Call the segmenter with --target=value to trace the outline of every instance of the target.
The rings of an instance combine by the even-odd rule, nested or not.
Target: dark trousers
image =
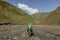
[[[32,36],[33,34],[33,30],[30,28],[28,28],[27,31],[29,36]]]

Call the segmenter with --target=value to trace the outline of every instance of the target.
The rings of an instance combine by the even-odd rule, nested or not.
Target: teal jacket
[[[32,28],[32,24],[28,24],[28,28]]]

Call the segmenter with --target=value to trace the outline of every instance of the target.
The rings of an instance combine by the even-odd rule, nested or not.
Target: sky
[[[12,4],[25,11],[31,14],[41,12],[49,12],[56,9],[59,5],[60,7],[60,0],[4,0]]]

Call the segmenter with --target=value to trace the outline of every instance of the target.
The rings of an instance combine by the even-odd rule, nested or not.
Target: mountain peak
[[[55,9],[60,9],[60,6],[59,6]]]
[[[56,13],[60,13],[60,6],[59,6],[52,12]]]

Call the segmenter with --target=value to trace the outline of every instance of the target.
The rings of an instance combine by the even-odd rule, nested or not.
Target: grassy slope
[[[29,23],[38,24],[43,24],[56,25],[60,25],[60,7],[59,7],[55,10],[51,12],[45,13],[37,13],[32,15],[32,16],[28,14],[20,9],[16,7],[11,4],[4,1],[0,1],[0,23],[5,22],[10,22],[20,24],[25,24]]]
[[[32,15],[35,20],[36,23],[40,24],[40,22],[44,20],[50,13],[36,13]]]
[[[10,22],[20,24],[26,24],[32,22],[30,23],[34,23],[34,21],[32,17],[28,14],[20,9],[19,9],[16,7],[12,5],[11,4],[4,1],[0,1],[0,23],[3,22]]]
[[[60,25],[60,7],[56,8],[56,10],[52,11],[50,15],[41,23],[43,24],[54,25]]]

